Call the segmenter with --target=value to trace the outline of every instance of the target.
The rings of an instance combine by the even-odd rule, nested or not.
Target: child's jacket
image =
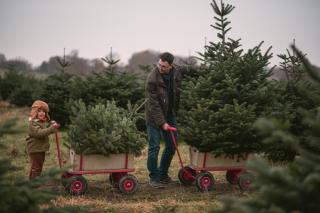
[[[51,126],[50,127],[48,122],[41,122],[36,119],[32,119],[34,120],[29,121],[29,134],[27,138],[26,137],[27,147],[26,146],[28,154],[29,153],[44,152],[48,151],[50,146],[49,143],[49,135],[56,132],[58,130]]]

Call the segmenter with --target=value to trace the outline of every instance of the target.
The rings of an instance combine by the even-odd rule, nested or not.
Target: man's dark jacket
[[[164,123],[166,123],[165,117],[167,116],[169,99],[168,100],[167,89],[162,77],[157,67],[151,71],[148,76],[146,81],[145,88],[145,94],[146,100],[145,109],[146,123],[157,128],[161,128]],[[178,70],[173,67],[170,72],[172,72],[171,74],[172,78],[171,78],[173,90],[173,115],[175,116],[178,110],[180,98],[181,85],[181,81],[183,76],[183,70]]]

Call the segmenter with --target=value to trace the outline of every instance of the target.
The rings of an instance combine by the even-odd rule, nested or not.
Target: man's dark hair
[[[161,60],[167,62],[171,65],[172,64],[174,60],[174,56],[170,53],[169,52],[165,52],[161,54],[160,57]]]

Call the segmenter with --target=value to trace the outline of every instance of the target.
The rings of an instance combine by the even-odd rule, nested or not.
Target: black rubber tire
[[[240,175],[240,177],[238,183],[239,188],[243,191],[247,191],[251,189],[252,189],[251,185],[254,180],[254,175],[250,172],[242,172]]]
[[[180,169],[178,174],[178,178],[181,184],[187,186],[193,185],[195,180],[196,175],[196,171],[193,169],[187,166],[185,167]],[[193,176],[191,177],[190,178],[190,173]],[[188,171],[189,173],[189,174],[187,173]]]
[[[229,183],[233,185],[238,184],[240,177],[241,170],[228,170],[226,173],[226,179]]]
[[[118,183],[119,189],[120,191],[125,194],[133,194],[138,188],[138,181],[136,177],[132,175],[128,174],[126,175],[124,175],[119,181],[119,185]]]
[[[69,178],[68,178],[66,186],[66,190],[70,195],[74,195],[77,196],[85,194],[88,188],[87,180],[82,176],[80,175],[75,175],[77,176],[73,176]]]
[[[214,178],[212,174],[209,172],[202,172],[196,176],[196,184],[197,188],[201,191],[209,191],[213,189],[214,182]]]

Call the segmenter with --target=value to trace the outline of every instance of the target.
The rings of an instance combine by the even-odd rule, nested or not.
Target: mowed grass
[[[170,175],[176,182],[169,185],[164,189],[154,189],[148,185],[148,174],[146,166],[147,146],[141,156],[135,158],[135,172],[131,173],[139,180],[139,187],[135,194],[131,195],[127,195],[120,193],[118,189],[113,188],[109,182],[108,174],[100,175],[84,175],[88,182],[88,190],[86,194],[81,196],[71,196],[66,193],[62,185],[57,183],[51,188],[59,194],[57,198],[51,201],[57,206],[73,205],[80,206],[90,205],[94,206],[94,210],[100,212],[199,212],[206,212],[210,209],[215,209],[221,206],[221,198],[225,196],[247,197],[253,196],[253,193],[241,192],[237,186],[231,185],[225,180],[225,172],[212,172],[215,179],[215,184],[213,190],[209,192],[201,192],[194,186],[185,187],[179,183],[178,177],[178,173],[180,166],[177,155],[175,155],[170,169]],[[25,139],[27,135],[29,108],[0,108],[0,122],[16,117],[18,121],[15,128],[21,132],[11,135],[6,135],[1,138],[1,142],[7,147],[0,151],[1,156],[10,158],[14,166],[20,167],[14,174],[14,176],[21,176],[28,177],[29,169],[29,159],[25,152]],[[46,155],[44,170],[54,167],[58,168],[58,164],[56,146],[54,136],[50,136],[51,144],[50,150]],[[188,165],[188,146],[180,142],[179,148],[184,164]],[[68,161],[68,150],[62,144],[63,158]],[[60,144],[67,140],[66,132],[60,132]]]

